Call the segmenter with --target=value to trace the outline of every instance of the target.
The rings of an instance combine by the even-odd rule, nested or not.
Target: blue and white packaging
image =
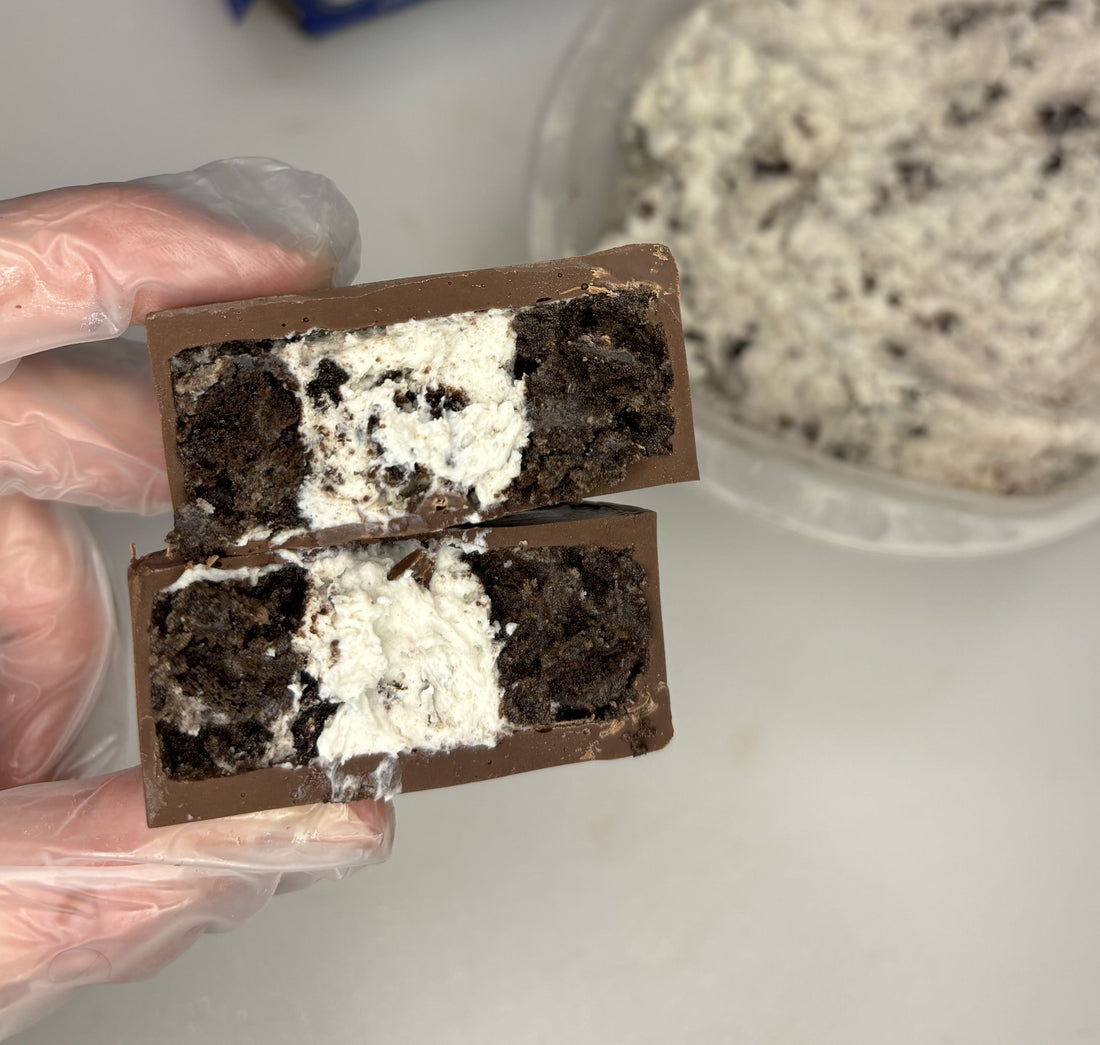
[[[312,34],[321,34],[333,31],[360,20],[415,3],[421,0],[284,0],[284,5],[293,10],[302,28]],[[227,0],[232,12],[240,19],[255,0]]]

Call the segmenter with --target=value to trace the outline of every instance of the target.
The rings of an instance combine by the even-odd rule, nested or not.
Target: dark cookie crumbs
[[[501,627],[515,623],[515,632],[505,640],[498,662],[505,718],[516,725],[533,726],[588,718],[606,719],[622,715],[634,701],[633,680],[645,669],[648,659],[649,614],[645,594],[645,572],[628,551],[586,546],[531,549],[504,549],[468,555],[469,564],[484,586],[492,605],[492,619]]]

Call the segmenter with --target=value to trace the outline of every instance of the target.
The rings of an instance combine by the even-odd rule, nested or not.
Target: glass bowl
[[[722,498],[739,508],[794,532],[847,546],[886,553],[946,557],[1004,553],[1056,540],[1100,520],[1100,475],[1093,475],[1053,495],[1025,497],[977,493],[876,472],[795,449],[733,421],[723,412],[720,400],[706,389],[694,388],[693,401],[701,473]],[[529,248],[534,258],[546,259],[581,254],[594,249],[622,213],[619,181],[625,155],[621,130],[637,88],[658,57],[674,27],[701,0],[608,0],[584,27],[558,77],[540,123],[532,162],[530,186]]]

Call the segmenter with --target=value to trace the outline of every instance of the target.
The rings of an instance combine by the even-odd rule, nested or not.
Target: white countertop
[[[784,1045],[1001,1045],[1100,1041],[1100,641],[1100,529],[1009,558],[936,562],[882,558],[809,543],[735,515],[701,485],[633,495],[660,513],[662,587],[676,738],[669,750],[639,760],[577,766],[398,799],[398,840],[390,863],[280,899],[237,933],[207,937],[151,981],[88,990],[19,1040],[26,1045],[79,1041],[84,1045],[396,1042],[775,1042]],[[599,0],[434,0],[317,42],[300,37],[265,0],[236,28],[216,1],[115,0],[100,4],[13,4],[0,39],[4,118],[0,198],[64,184],[181,170],[226,154],[269,154],[332,175],[361,213],[366,279],[525,260],[526,167],[537,113],[569,41]],[[168,521],[92,514],[121,587],[128,542],[155,548]]]

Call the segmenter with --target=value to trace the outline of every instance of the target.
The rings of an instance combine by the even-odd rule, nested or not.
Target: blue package
[[[338,29],[356,21],[415,3],[420,0],[283,0],[294,10],[303,29],[315,35]],[[255,0],[227,0],[233,12],[239,19]]]

